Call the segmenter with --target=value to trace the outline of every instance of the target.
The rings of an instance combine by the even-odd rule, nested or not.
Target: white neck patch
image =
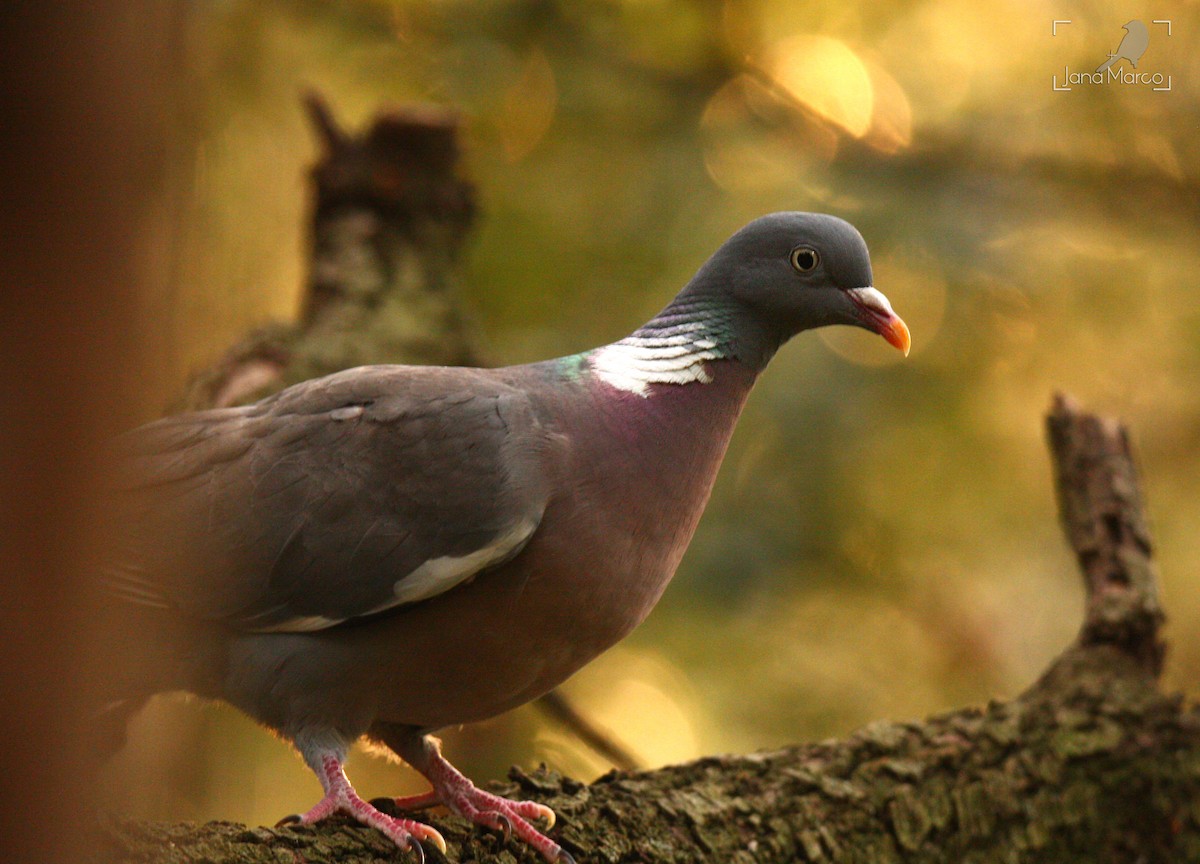
[[[662,334],[633,335],[594,351],[589,358],[591,369],[599,378],[615,388],[645,397],[649,396],[649,384],[656,383],[681,385],[695,382],[708,383],[712,380],[704,361],[720,359],[726,355],[718,349],[718,343],[705,336],[703,324],[696,323],[681,331],[678,327],[670,335]]]

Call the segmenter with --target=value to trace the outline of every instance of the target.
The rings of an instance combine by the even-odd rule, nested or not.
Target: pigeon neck
[[[589,365],[596,376],[617,389],[649,397],[652,384],[684,385],[709,383],[713,379],[706,365],[710,361],[737,357],[735,333],[737,316],[728,303],[715,298],[685,291],[653,319],[625,338],[588,354]]]

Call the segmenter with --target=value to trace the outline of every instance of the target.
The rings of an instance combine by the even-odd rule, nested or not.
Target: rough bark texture
[[[1027,692],[1014,701],[958,711],[916,723],[876,723],[844,739],[743,756],[722,756],[644,773],[613,772],[588,785],[547,772],[514,772],[502,792],[544,801],[561,816],[554,836],[582,862],[858,862],[874,864],[1030,862],[1151,864],[1200,861],[1200,712],[1157,688],[1162,653],[1154,571],[1126,431],[1117,423],[1085,414],[1060,396],[1048,420],[1064,525],[1086,573],[1088,609],[1079,638]],[[111,822],[102,829],[104,845],[122,862],[384,862],[401,858],[380,834],[339,821],[308,828],[266,829],[223,823],[169,825]],[[451,861],[536,862],[536,854],[445,814],[433,818],[448,840]]]
[[[1048,436],[1054,459],[1056,485],[1061,519],[1069,542],[1075,552],[1087,585],[1087,608],[1080,638],[1081,645],[1114,644],[1138,658],[1153,674],[1160,672],[1165,651],[1156,634],[1164,620],[1158,597],[1156,568],[1151,558],[1152,548],[1127,433],[1116,420],[1081,414],[1069,397],[1059,394],[1047,420]]]
[[[546,802],[561,816],[554,836],[582,862],[793,862],[1023,862],[1192,862],[1200,860],[1198,776],[1200,769],[1200,719],[1148,687],[1134,684],[1106,692],[1104,687],[1076,687],[1067,699],[1020,700],[936,717],[922,723],[872,725],[844,740],[744,756],[716,757],[643,774],[612,773],[588,786],[549,774],[515,774],[505,791]],[[276,830],[221,823],[203,825],[115,825],[109,834],[122,848],[122,861],[219,862],[394,862],[403,858],[382,836],[342,821],[313,828]],[[450,861],[538,861],[532,851],[476,831],[457,818],[442,816],[433,819],[448,841]],[[1101,648],[1089,673],[1098,683],[1113,669]]]

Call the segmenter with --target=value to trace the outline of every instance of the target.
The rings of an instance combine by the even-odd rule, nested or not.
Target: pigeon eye
[[[819,255],[817,251],[809,247],[798,247],[793,249],[790,255],[790,262],[794,269],[802,273],[808,273],[813,271],[817,267],[819,260]]]

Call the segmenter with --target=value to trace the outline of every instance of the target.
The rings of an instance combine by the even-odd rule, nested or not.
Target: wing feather
[[[428,367],[364,367],[302,384],[254,405],[169,418],[130,433],[121,491],[131,526],[121,560],[108,571],[115,588],[129,601],[173,606],[191,615],[247,630],[307,632],[433,597],[518,554],[536,533],[548,496],[545,431],[527,394],[487,371]]]

